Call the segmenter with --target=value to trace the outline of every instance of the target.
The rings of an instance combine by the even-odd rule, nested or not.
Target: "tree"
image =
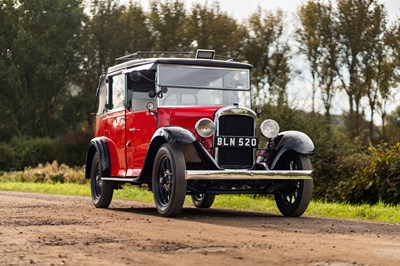
[[[246,34],[246,28],[238,24],[235,20],[220,10],[219,6],[216,2],[212,7],[208,7],[206,2],[204,5],[198,4],[194,5],[191,10],[191,13],[188,18],[187,32],[189,40],[194,48],[212,49],[216,51],[217,55],[221,55],[229,57],[235,57],[239,55],[241,50],[242,42]]]
[[[391,113],[387,114],[385,117],[385,126],[386,124],[385,137],[390,140],[391,140],[392,144],[400,141],[400,106],[397,106],[395,110]]]
[[[335,82],[337,75],[336,73],[339,49],[338,38],[336,31],[336,23],[333,10],[331,3],[324,4],[319,1],[309,1],[299,8],[299,16],[301,25],[296,32],[297,40],[300,45],[299,53],[305,55],[310,65],[310,69],[312,80],[312,112],[315,112],[315,96],[318,89],[321,91],[321,96],[324,104],[326,117],[330,120],[330,111],[332,104],[332,99],[336,91]]]
[[[243,51],[244,57],[248,62],[254,66],[254,70],[252,74],[252,79],[256,92],[255,101],[263,104],[269,95],[270,99],[275,96],[278,104],[284,104],[287,102],[286,87],[290,78],[290,67],[288,62],[290,50],[283,33],[283,13],[280,9],[274,14],[269,12],[265,12],[259,7],[258,11],[251,15],[247,24],[248,34],[244,42],[244,47]]]
[[[13,77],[17,75],[15,72],[16,70],[14,65],[13,67],[13,59],[11,53],[13,49],[13,41],[16,37],[18,30],[18,20],[19,16],[18,11],[15,7],[17,1],[13,0],[5,0],[0,7],[0,83],[2,88],[0,98],[0,111],[2,115],[0,117],[0,139],[9,139],[18,132],[18,125],[12,120],[16,118],[13,111],[16,104],[13,96],[14,92],[12,89],[16,81]]]
[[[398,83],[398,78],[396,78],[395,72],[398,67],[396,57],[390,43],[393,43],[390,36],[391,32],[387,28],[387,18],[383,6],[378,6],[374,19],[373,24],[369,31],[366,33],[369,37],[369,42],[366,46],[366,56],[362,59],[365,66],[363,74],[367,90],[367,95],[370,111],[370,119],[369,126],[370,138],[373,139],[374,127],[374,115],[377,110],[381,112],[382,118],[382,132],[385,137],[385,129],[386,103],[388,100],[391,93],[391,88]]]
[[[80,63],[81,29],[81,23],[84,15],[80,0],[63,0],[57,1],[45,0],[29,1],[25,0],[15,1],[8,0],[1,8],[1,12],[5,14],[5,31],[1,31],[1,42],[6,44],[1,52],[7,56],[0,58],[0,84],[2,84],[2,92],[0,96],[0,102],[5,113],[10,115],[7,119],[8,125],[16,134],[37,136],[54,135],[62,130],[62,110],[66,97],[69,93],[69,88],[78,72]]]
[[[121,19],[125,7],[117,5],[114,0],[97,0],[92,2],[90,9],[90,17],[86,20],[84,28],[84,37],[85,41],[84,46],[84,56],[83,67],[85,75],[85,79],[92,77],[97,81],[98,76],[110,66],[114,63],[115,58],[122,56],[125,52],[125,48],[121,44],[122,38],[129,39],[129,36],[122,36],[121,32],[124,28]],[[93,84],[92,80],[89,84]]]
[[[299,9],[299,15],[301,26],[297,31],[297,38],[301,46],[300,53],[305,54],[310,64],[313,88],[313,95],[319,87],[324,102],[326,114],[330,117],[331,100],[334,95],[336,79],[340,80],[341,87],[347,93],[349,104],[348,130],[353,137],[358,136],[361,131],[364,110],[361,110],[361,99],[368,99],[370,116],[369,127],[370,138],[373,138],[375,129],[374,124],[374,115],[378,110],[384,118],[386,105],[391,94],[391,90],[398,82],[398,76],[396,72],[399,66],[395,52],[396,40],[395,34],[390,32],[387,27],[387,16],[383,5],[378,4],[376,0],[340,0],[334,9],[329,1],[326,5],[319,1],[309,1]],[[383,119],[383,133],[385,128]]]
[[[122,26],[119,30],[119,34],[122,36],[120,45],[125,48],[125,51],[129,51],[129,53],[133,53],[138,51],[151,50],[153,46],[154,40],[152,36],[149,25],[149,18],[145,13],[142,7],[137,3],[130,3],[127,7],[122,13],[120,19]]]
[[[114,0],[97,0],[92,2],[90,9],[90,15],[85,22],[84,31],[84,37],[85,41],[83,50],[84,56],[82,64],[82,71],[80,77],[79,86],[80,90],[77,99],[80,102],[78,107],[81,111],[82,120],[86,120],[87,125],[91,125],[93,117],[89,114],[93,111],[95,100],[95,95],[98,79],[101,73],[106,71],[108,67],[115,64],[115,59],[129,53],[133,53],[142,50],[151,50],[153,46],[153,38],[148,23],[148,18],[140,5],[131,3],[128,7],[118,5]]]
[[[186,10],[183,2],[179,0],[168,0],[163,3],[159,0],[152,0],[150,3],[151,10],[149,16],[153,35],[155,42],[155,49],[162,51],[185,51],[190,45],[190,41],[187,37],[186,27],[187,23],[187,19]]]
[[[383,48],[377,50],[377,72],[376,85],[379,91],[376,106],[377,110],[380,115],[382,123],[382,133],[383,137],[389,137],[386,133],[386,128],[387,104],[391,99],[393,93],[393,89],[399,85],[400,81],[400,72],[399,74],[400,66],[400,23],[397,22],[387,30],[382,38],[381,43],[383,43]],[[397,108],[397,115],[399,112],[399,108]],[[382,45],[378,47],[382,47]]]
[[[366,96],[368,89],[363,74],[369,66],[367,63],[370,57],[371,41],[375,39],[374,35],[379,34],[375,28],[377,25],[375,21],[377,17],[380,17],[379,13],[382,12],[381,7],[376,0],[339,0],[337,8],[338,32],[340,39],[340,63],[337,72],[343,88],[347,94],[349,103],[349,114],[348,129],[353,137],[360,135],[362,114],[360,105],[362,97]]]

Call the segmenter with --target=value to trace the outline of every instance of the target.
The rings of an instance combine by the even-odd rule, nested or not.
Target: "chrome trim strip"
[[[137,179],[133,178],[127,178],[111,177],[101,177],[101,180],[109,181],[124,182],[133,182]]]
[[[256,113],[252,110],[246,107],[237,105],[238,106],[232,105],[231,106],[227,106],[219,109],[216,113],[216,117],[218,117],[224,115],[230,115],[228,114],[235,115],[249,115],[256,119],[257,116]],[[234,110],[236,111],[233,111]]]
[[[185,179],[190,180],[287,180],[312,179],[311,174],[312,170],[261,170],[237,170],[232,169],[228,170],[186,170]]]

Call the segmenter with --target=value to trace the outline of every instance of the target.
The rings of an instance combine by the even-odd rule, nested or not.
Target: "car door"
[[[108,140],[108,147],[110,150],[112,167],[111,165],[111,176],[125,177],[126,171],[125,134],[125,117],[126,113],[125,109],[126,75],[122,74],[111,76],[108,79],[109,90],[108,91],[108,110],[102,121],[104,130],[103,134]],[[115,153],[117,158],[113,158]]]
[[[153,112],[149,112],[146,106],[149,102],[156,106],[156,100],[149,97],[148,92],[154,89],[154,83],[141,81],[129,82],[130,86],[130,107],[126,114],[126,149],[127,171],[127,176],[138,176],[143,168],[144,163],[149,145],[153,135],[156,130],[156,117]]]

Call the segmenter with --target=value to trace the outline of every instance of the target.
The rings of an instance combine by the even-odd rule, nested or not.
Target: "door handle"
[[[131,128],[127,129],[131,132],[141,131],[139,129],[133,128]]]

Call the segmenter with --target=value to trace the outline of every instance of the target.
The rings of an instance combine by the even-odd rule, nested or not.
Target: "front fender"
[[[215,161],[213,157],[208,153],[201,143],[197,141],[196,137],[188,130],[184,128],[175,126],[173,127],[166,127],[158,129],[155,133],[153,137],[152,143],[168,142],[171,146],[178,146],[182,150],[185,157],[185,161],[188,163],[192,162],[197,163],[202,162],[205,169],[210,169],[215,170],[220,169],[218,165]],[[154,148],[155,152],[157,152],[160,145],[153,148],[151,144],[149,150]],[[161,138],[166,141],[160,141],[160,137]]]
[[[165,139],[168,143],[172,145],[178,144],[187,144],[192,143],[196,141],[196,137],[188,130],[184,128],[175,126],[170,126],[172,127],[163,127],[158,129],[154,134],[152,138],[152,143],[155,138],[161,137]]]
[[[314,153],[314,145],[312,141],[309,136],[302,132],[298,131],[286,131],[279,133],[275,139],[280,138],[279,142],[275,144],[275,148],[276,154],[271,164],[270,168],[273,169],[280,158],[286,151],[294,151],[301,154],[309,155]]]
[[[186,163],[203,163],[205,169],[210,169],[215,170],[220,169],[212,157],[205,149],[202,144],[198,142],[192,132],[184,128],[175,126],[173,127],[167,127],[159,128],[154,134],[150,143],[143,168],[138,181],[144,183],[151,182],[151,178],[153,166],[156,154],[161,146],[165,143],[175,146],[182,150],[183,154],[184,154]]]
[[[190,144],[196,141],[195,136],[188,130],[184,128],[175,126],[169,127],[164,127],[157,129],[152,138],[149,146],[143,168],[140,174],[138,181],[146,183],[147,182],[151,182],[151,178],[154,161],[157,153],[159,149],[164,143],[168,143],[171,145],[184,145]]]

